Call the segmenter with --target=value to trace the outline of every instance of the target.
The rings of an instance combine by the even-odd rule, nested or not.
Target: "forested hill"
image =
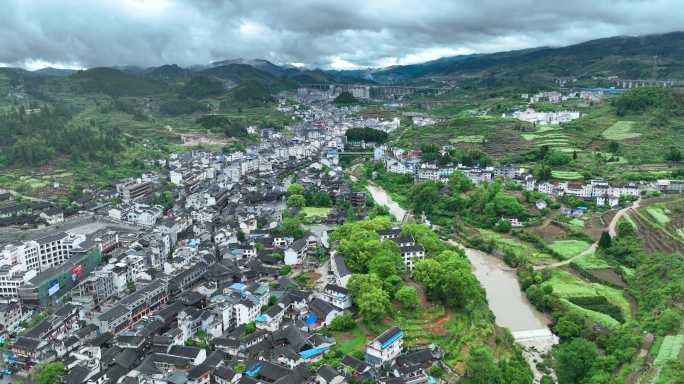
[[[355,72],[355,75],[369,77],[380,82],[394,82],[409,81],[424,77],[434,76],[497,77],[502,78],[547,77],[568,77],[617,76],[621,78],[638,79],[650,78],[654,75],[660,79],[684,79],[684,32],[673,32],[667,34],[651,35],[634,37],[622,36],[593,40],[578,44],[556,48],[545,47],[496,53],[451,57],[420,64],[400,66],[364,73]]]

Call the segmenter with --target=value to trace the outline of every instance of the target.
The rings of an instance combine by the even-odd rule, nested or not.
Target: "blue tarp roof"
[[[316,323],[317,321],[317,317],[315,314],[311,313],[310,313],[307,318],[305,322],[308,325],[312,325]]]
[[[402,331],[398,331],[397,333],[392,336],[392,337],[382,344],[381,348],[384,349],[390,345],[395,341],[404,335]]]
[[[255,377],[258,374],[262,367],[262,363],[258,362],[260,363],[256,363],[250,367],[245,371],[245,374],[251,377]]]
[[[300,352],[299,353],[299,354],[302,358],[307,359],[311,358],[328,351],[330,347],[328,346],[322,346],[320,347],[314,348]]]
[[[229,286],[230,289],[241,290],[243,290],[245,287],[245,285],[240,283],[234,283]]]

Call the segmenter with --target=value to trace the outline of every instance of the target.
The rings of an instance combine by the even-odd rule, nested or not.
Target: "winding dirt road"
[[[575,259],[579,257],[587,255],[595,252],[598,246],[598,242],[594,242],[590,247],[578,254],[566,260],[546,265],[539,266],[535,266],[533,270],[540,270],[552,268],[556,268],[564,266],[569,264]],[[612,219],[608,226],[608,232],[611,237],[615,237],[617,233],[617,225],[620,219],[627,213],[635,209],[639,208],[640,204],[640,199],[635,201],[633,205],[620,209]]]

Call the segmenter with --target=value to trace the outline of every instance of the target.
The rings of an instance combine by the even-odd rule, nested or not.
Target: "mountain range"
[[[666,79],[684,79],[684,31],[664,34],[632,37],[622,36],[593,40],[578,44],[562,47],[543,47],[486,54],[477,54],[448,57],[417,64],[360,70],[339,71],[301,68],[290,65],[278,65],[262,59],[232,59],[184,68],[174,64],[169,64],[148,68],[133,67],[93,68],[81,71],[55,68],[45,68],[35,71],[29,71],[19,68],[0,68],[0,74],[12,79],[27,79],[64,78],[83,84],[86,91],[102,91],[120,95],[126,94],[139,84],[142,91],[135,91],[135,95],[153,93],[165,88],[181,86],[193,79],[201,78],[196,83],[229,89],[243,82],[256,81],[274,92],[312,83],[377,83],[384,84],[427,83],[446,80],[530,80],[551,82],[558,78],[584,78],[616,76],[620,78],[641,79],[651,78]]]

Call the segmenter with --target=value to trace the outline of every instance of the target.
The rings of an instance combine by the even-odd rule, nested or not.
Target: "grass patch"
[[[327,216],[331,210],[331,208],[327,207],[304,207],[303,209],[302,207],[302,212],[307,216],[323,218],[327,217]]]
[[[579,172],[573,171],[561,171],[553,170],[552,173],[552,177],[557,179],[566,180],[578,180],[583,178],[583,177]]]
[[[619,121],[616,122],[602,133],[602,135],[605,139],[612,140],[622,140],[635,138],[641,136],[641,134],[636,132],[632,132],[632,129],[636,122],[630,121]]]
[[[684,335],[679,334],[675,336],[666,336],[663,341],[662,345],[661,345],[656,358],[653,365],[660,366],[669,362],[678,360],[678,357],[681,349],[684,344]]]
[[[563,259],[567,259],[577,255],[588,248],[591,245],[587,242],[579,240],[560,240],[554,242],[550,244],[550,248],[562,256]]]
[[[578,218],[572,218],[568,223],[573,226],[581,228],[584,228],[585,226],[585,222],[582,220]]]
[[[363,331],[357,325],[353,330],[346,332],[335,333],[336,343],[336,349],[345,354],[350,354],[357,351],[364,351],[367,338]]]
[[[521,135],[524,140],[531,141],[536,139],[540,137],[539,135],[532,133],[523,133]]]

